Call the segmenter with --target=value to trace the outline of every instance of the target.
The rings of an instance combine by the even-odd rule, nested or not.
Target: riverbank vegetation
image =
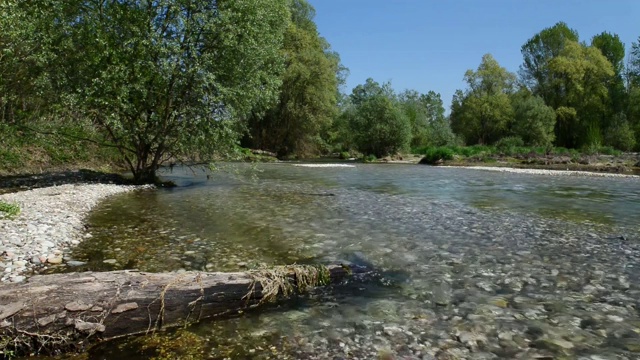
[[[16,216],[20,213],[20,208],[18,205],[1,201],[0,202],[0,219],[7,217],[10,218]]]
[[[32,3],[10,0],[0,4],[0,172],[11,173],[58,167],[124,165],[139,183],[153,181],[157,167],[168,162],[222,159],[262,159],[266,153],[285,159],[337,154],[343,157],[381,158],[401,153],[425,154],[429,164],[467,154],[555,154],[566,150],[570,155],[640,151],[640,41],[632,44],[629,54],[617,35],[604,32],[587,41],[579,39],[578,32],[561,22],[534,34],[522,47],[523,63],[518,74],[507,71],[489,54],[483,56],[477,69],[464,72],[466,87],[455,92],[448,114],[438,92],[395,91],[390,83],[380,83],[371,78],[349,91],[343,88],[348,72],[326,39],[320,36],[314,20],[314,8],[304,0],[133,1],[109,3],[81,0]]]

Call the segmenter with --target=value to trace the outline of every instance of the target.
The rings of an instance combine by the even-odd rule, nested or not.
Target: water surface
[[[231,271],[274,264],[327,263],[358,254],[382,270],[404,274],[385,286],[336,291],[283,308],[219,322],[201,324],[191,329],[202,339],[204,358],[261,359],[276,358],[307,359],[373,358],[390,356],[401,359],[462,358],[528,358],[536,356],[595,359],[630,359],[640,357],[640,268],[640,182],[636,179],[567,177],[516,174],[410,165],[357,165],[352,168],[302,168],[288,164],[234,165],[229,172],[194,169],[175,169],[163,177],[176,182],[179,187],[114,196],[92,212],[88,222],[93,236],[72,252],[73,259],[88,262],[82,269],[101,270],[132,268],[148,271],[206,270]],[[139,358],[140,345],[130,344],[101,350],[94,357]]]

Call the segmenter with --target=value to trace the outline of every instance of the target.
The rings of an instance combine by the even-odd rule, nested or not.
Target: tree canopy
[[[481,63],[476,71],[468,70],[464,77],[468,87],[464,93],[458,93],[454,99],[454,105],[452,105],[452,122],[455,122],[454,128],[463,136],[467,144],[490,144],[495,142],[506,134],[513,116],[513,110],[511,106],[510,97],[514,90],[516,76],[502,67],[490,54],[485,54],[482,59]]]
[[[36,24],[46,30],[36,33],[19,33],[18,38],[26,43],[42,43],[41,56],[48,60],[40,68],[46,81],[40,81],[40,87],[50,86],[57,95],[55,103],[59,106],[59,116],[90,119],[103,133],[105,142],[118,148],[134,175],[135,181],[144,182],[154,179],[156,167],[170,156],[211,155],[220,144],[235,141],[236,121],[253,109],[269,106],[276,98],[284,63],[280,52],[289,14],[286,0],[193,0],[129,1],[107,2],[97,0],[53,1],[44,6],[22,6],[16,2],[10,6],[14,26],[36,26],[17,23],[34,15]],[[11,51],[20,43],[16,42],[9,45]]]
[[[245,141],[248,145],[275,152],[282,156],[293,154],[314,154],[322,144],[321,135],[329,129],[338,112],[337,104],[342,73],[344,69],[340,64],[340,59],[337,53],[331,51],[330,46],[326,40],[320,36],[313,20],[316,11],[304,0],[290,1],[291,21],[285,33],[284,42],[282,49],[285,59],[286,69],[281,76],[282,85],[279,90],[279,100],[265,113],[252,116],[249,126],[250,138]]]

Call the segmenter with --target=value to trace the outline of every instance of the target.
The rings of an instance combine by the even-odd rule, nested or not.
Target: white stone
[[[62,251],[67,249],[70,245],[77,245],[85,237],[85,233],[82,229],[82,224],[87,212],[105,197],[120,193],[148,187],[143,187],[97,184],[75,184],[42,188],[0,195],[0,200],[5,202],[16,203],[21,207],[21,215],[14,219],[0,219],[0,253],[5,252],[4,260],[9,265],[13,259],[17,263],[6,267],[2,266],[0,270],[7,274],[11,273],[15,275],[31,271],[33,266],[48,261],[53,264],[63,262]],[[4,276],[1,281],[11,281],[17,277]]]

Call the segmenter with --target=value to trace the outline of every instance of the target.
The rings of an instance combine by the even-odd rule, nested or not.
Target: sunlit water
[[[279,309],[213,323],[203,323],[191,329],[205,340],[204,358],[229,359],[307,358],[311,359],[372,358],[389,355],[401,359],[520,357],[550,355],[569,358],[640,358],[640,293],[640,183],[638,179],[555,177],[409,165],[357,165],[352,168],[305,168],[286,164],[234,165],[227,171],[208,172],[202,169],[178,169],[164,174],[164,179],[176,181],[179,187],[119,195],[102,203],[87,220],[93,237],[79,245],[71,257],[89,263],[72,271],[132,268],[148,271],[200,270],[231,271],[273,264],[325,263],[352,258],[356,253],[382,270],[399,274],[390,285],[356,289],[343,289]],[[137,344],[98,350],[93,358],[138,358],[141,354]]]

